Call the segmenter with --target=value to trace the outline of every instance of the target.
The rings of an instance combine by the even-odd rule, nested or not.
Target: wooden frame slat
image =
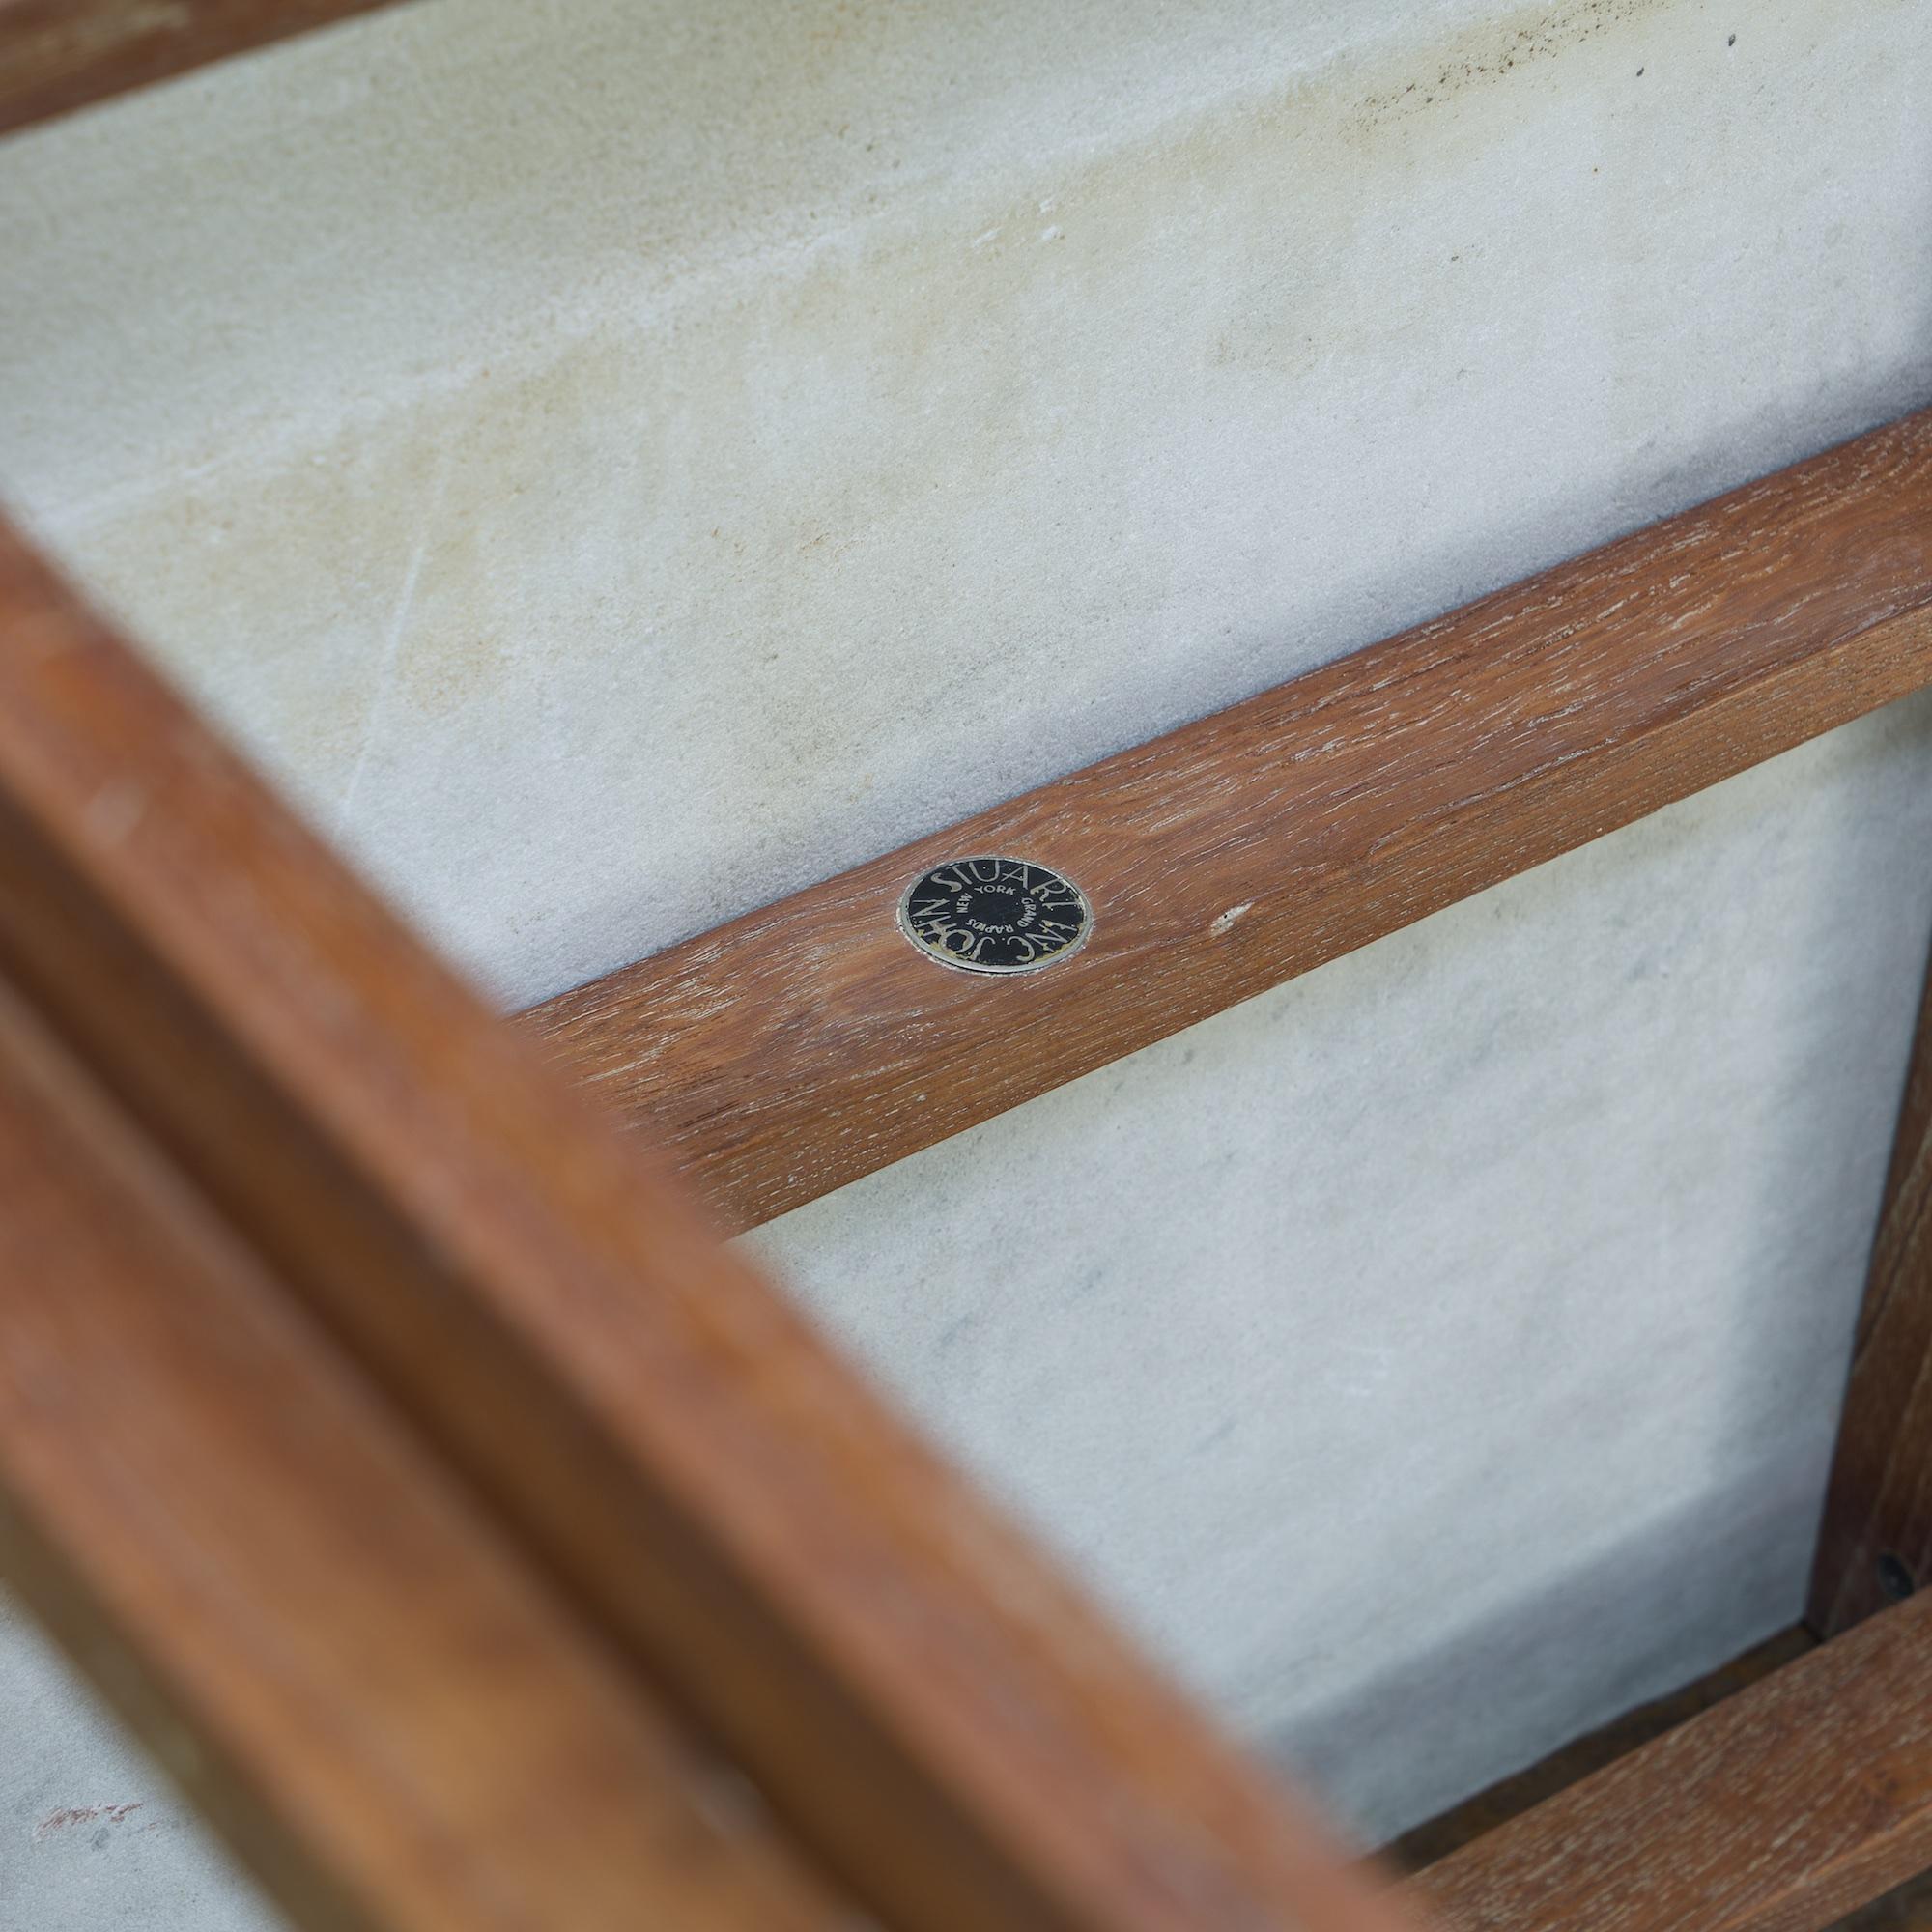
[[[1827,1644],[1429,1868],[1404,1889],[1450,1932],[1817,1932],[1932,1863],[1932,1597],[1896,1608],[1837,1642]]]
[[[0,135],[244,52],[388,5],[397,0],[0,0]]]
[[[1510,1775],[1402,1834],[1384,1850],[1387,1862],[1403,1872],[1418,1872],[1435,1864],[1776,1672],[1816,1648],[1819,1640],[1806,1625],[1797,1624],[1741,1654],[1705,1675],[1626,1711],[1607,1723],[1567,1743],[1526,1768]]]
[[[673,1156],[725,1223],[740,1228],[776,1215],[1900,696],[1932,678],[1932,413],[1908,418],[1147,745],[1136,748],[531,1009],[526,1020],[570,1068]],[[987,852],[1054,867],[1088,892],[1096,924],[1085,951],[1040,972],[1005,980],[952,972],[914,952],[893,923],[899,892],[931,865]]]
[[[853,1916],[733,1791],[733,1780],[608,1653],[350,1362],[16,999],[0,990],[0,1567],[300,1927],[369,1932],[527,1932],[535,1925],[619,1932],[649,1924],[710,1932],[844,1932]]]
[[[1823,1636],[1840,1633],[1932,1577],[1932,974],[1928,972],[1862,1303],[1807,1611],[1808,1622]]]
[[[963,1482],[947,1469],[523,1040],[434,961],[13,532],[0,531],[0,969],[120,1107],[337,1338],[620,1653],[669,1690],[756,1781],[782,1825],[895,1927],[1093,1932],[1282,1927],[1383,1932],[1404,1918]]]

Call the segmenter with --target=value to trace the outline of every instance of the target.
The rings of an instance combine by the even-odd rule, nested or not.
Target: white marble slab
[[[0,498],[22,510],[424,925],[508,1003],[559,988],[1932,398],[1932,0],[941,0],[917,8],[822,0],[426,0],[0,145]],[[1856,727],[805,1210],[758,1237],[815,1308],[1252,1740],[1306,1768],[1366,1832],[1386,1832],[1793,1614],[1932,902],[1923,704]],[[0,1929],[225,1932],[254,1912],[15,1624],[1,1629],[0,1784]]]
[[[1730,781],[769,1224],[748,1242],[978,1475],[1016,1505],[1242,1734],[1304,1772],[1371,1837],[1390,1835],[1648,1696],[1675,1688],[1798,1618],[1932,918],[1932,696],[1919,696]]]
[[[1932,65],[1928,0],[1571,0],[1528,13],[1492,0],[940,1],[921,8],[616,0],[431,0],[10,142],[0,160],[0,497],[20,504],[432,930],[509,1000],[554,991],[1932,397],[1932,129],[1918,80]]]
[[[142,1752],[123,1733],[19,1606],[0,1589],[0,1926],[7,1932],[267,1932],[282,1923]]]

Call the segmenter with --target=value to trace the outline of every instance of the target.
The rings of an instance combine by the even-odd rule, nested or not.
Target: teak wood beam
[[[391,3],[396,0],[0,0],[0,135]]]
[[[0,1568],[300,1927],[360,1932],[629,1932],[651,1924],[692,1932],[850,1932],[852,1907],[828,1893],[651,1695],[525,1566],[502,1533],[360,1373],[10,991],[0,986]]]
[[[1131,750],[534,1009],[526,1020],[571,1068],[673,1156],[728,1225],[752,1225],[835,1188],[1909,692],[1932,677],[1932,413],[1921,412],[1148,744]],[[1003,854],[1051,867],[1086,890],[1095,922],[1086,949],[1037,973],[1003,980],[954,972],[919,954],[894,926],[898,894],[928,867],[973,854]]]
[[[1932,1578],[1932,973],[1927,976],[1867,1278],[1808,1605],[1807,1619],[1820,1635],[1833,1635]]]
[[[1932,1597],[1893,1610],[1839,1641],[1829,1643],[1431,1867],[1404,1889],[1450,1932],[1817,1932],[1932,1863]]]
[[[897,1932],[1388,1932],[1406,1919],[1264,1775],[1241,1760],[973,1490],[943,1465],[518,1034],[437,964],[18,538],[0,528],[0,975],[194,1193],[365,1370],[413,1432],[628,1667],[678,1695],[693,1722],[752,1775],[781,1825]]]

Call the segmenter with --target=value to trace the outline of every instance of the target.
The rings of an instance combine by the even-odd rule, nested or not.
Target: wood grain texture
[[[384,5],[393,0],[0,0],[0,135]]]
[[[1452,1932],[1815,1932],[1932,1862],[1932,1598],[1899,1607],[1809,1655],[1441,1861],[1404,1887]]]
[[[1802,1625],[1777,1634],[1688,1686],[1637,1707],[1408,1832],[1385,1849],[1390,1866],[1405,1872],[1418,1871],[1436,1863],[1772,1675],[1816,1647],[1818,1639]]]
[[[483,1932],[676,1926],[698,1932],[835,1932],[852,1918],[733,1794],[733,1781],[586,1633],[349,1361],[3,986],[0,990],[0,1567],[209,1814],[298,1926]]]
[[[1268,1778],[1242,1761],[972,1489],[942,1464],[523,1038],[440,968],[16,537],[0,531],[0,968],[167,1156],[358,1359],[601,1631],[753,1776],[781,1822],[893,1926],[1025,1932],[1387,1931],[1400,1914]]]
[[[526,1021],[569,1067],[673,1156],[724,1221],[739,1228],[776,1215],[1902,695],[1932,676],[1932,415],[1919,414],[1043,788],[532,1009]],[[1080,954],[1037,974],[1003,980],[952,972],[918,954],[893,927],[898,893],[927,867],[973,853],[1005,853],[1054,867],[1085,889],[1096,911],[1093,940]]]
[[[1808,1622],[1823,1635],[1835,1634],[1893,1601],[1894,1591],[1932,1577],[1932,975],[1927,976],[1857,1334],[1807,1611]]]

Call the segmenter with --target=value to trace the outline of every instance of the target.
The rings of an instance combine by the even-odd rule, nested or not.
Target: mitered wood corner
[[[525,1021],[577,1075],[671,1156],[728,1225],[745,1227],[784,1211],[1863,713],[1932,680],[1932,412],[1884,428],[1146,745],[1142,745],[531,1009]],[[1007,853],[1056,868],[1094,903],[1094,936],[1075,957],[1011,980],[956,974],[917,952],[894,925],[898,894],[927,867],[972,853]]]

